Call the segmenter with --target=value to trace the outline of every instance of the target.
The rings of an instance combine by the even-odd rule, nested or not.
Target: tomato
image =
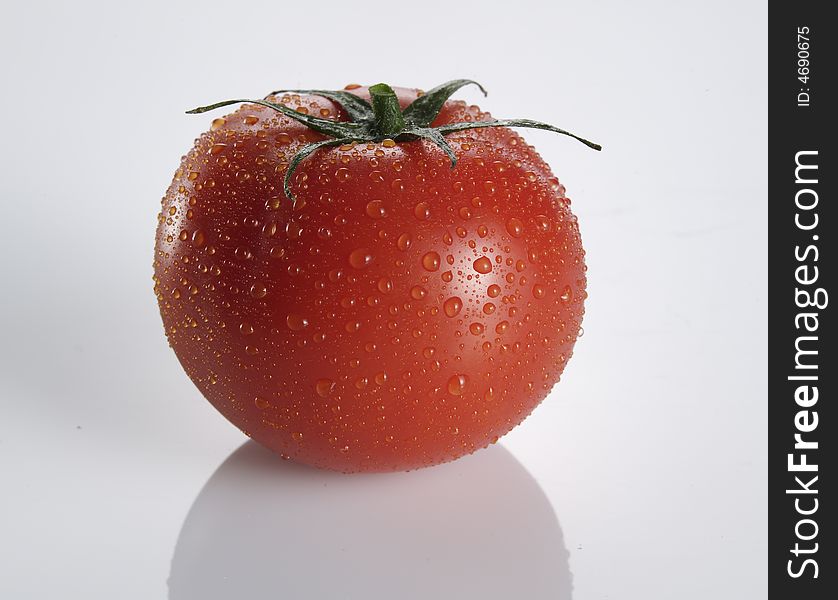
[[[580,331],[586,293],[586,269],[578,225],[562,186],[535,150],[510,128],[497,127],[448,132],[444,137],[459,162],[452,169],[450,157],[429,139],[386,137],[319,147],[298,163],[288,181],[294,204],[283,190],[283,179],[295,154],[308,144],[330,139],[271,106],[248,103],[226,117],[216,119],[183,159],[163,200],[157,231],[154,266],[155,291],[168,340],[189,377],[212,404],[247,435],[287,458],[318,467],[347,472],[409,470],[455,459],[493,443],[528,416],[560,378]],[[267,101],[303,114],[347,123],[346,104],[319,95],[294,93],[267,97]],[[492,120],[489,114],[459,101],[445,100],[432,125]],[[420,95],[416,90],[398,89],[395,96],[402,110]],[[370,98],[370,89],[350,85],[356,97]]]

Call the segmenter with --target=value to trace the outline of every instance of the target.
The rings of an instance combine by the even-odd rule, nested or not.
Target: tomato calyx
[[[369,87],[371,102],[347,91],[311,90],[276,90],[261,100],[247,99],[228,100],[188,110],[186,114],[198,114],[237,103],[250,103],[265,106],[299,122],[329,138],[304,146],[293,156],[285,172],[283,184],[285,195],[295,204],[295,198],[291,190],[291,177],[300,163],[321,148],[349,144],[355,142],[381,142],[388,139],[401,143],[425,139],[439,147],[450,160],[452,169],[457,165],[457,157],[445,138],[448,134],[460,131],[491,127],[520,127],[546,130],[571,137],[596,150],[602,150],[600,145],[549,124],[528,119],[512,119],[448,123],[436,127],[430,126],[449,98],[462,87],[472,84],[478,86],[485,96],[487,91],[476,81],[465,79],[457,79],[442,84],[421,95],[402,111],[394,91],[388,84],[380,83]],[[340,121],[316,117],[302,113],[267,99],[282,93],[302,93],[321,96],[334,102],[343,108],[350,120]]]

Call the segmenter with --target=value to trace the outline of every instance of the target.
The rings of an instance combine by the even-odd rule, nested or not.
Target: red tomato
[[[428,141],[376,141],[321,148],[300,163],[292,179],[295,206],[284,196],[282,178],[293,155],[305,144],[326,138],[271,108],[248,103],[229,116],[216,119],[183,159],[162,202],[155,249],[155,290],[169,342],[192,381],[223,415],[256,441],[292,460],[344,472],[405,470],[446,462],[491,444],[523,420],[557,383],[579,333],[586,290],[584,251],[565,190],[536,151],[508,127],[455,132],[445,136],[460,160],[454,169],[443,152]],[[347,120],[339,105],[319,96],[290,94],[281,99],[283,105],[312,115]],[[490,115],[462,102],[447,101],[433,124],[491,119]],[[415,90],[396,90],[403,108],[418,96]],[[352,92],[368,99],[366,87]]]

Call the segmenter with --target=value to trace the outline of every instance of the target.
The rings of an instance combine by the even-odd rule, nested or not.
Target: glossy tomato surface
[[[319,467],[349,472],[415,469],[451,460],[492,443],[522,421],[557,383],[580,331],[586,284],[584,256],[577,223],[561,185],[538,153],[509,128],[471,130],[446,136],[460,160],[454,170],[441,150],[426,141],[362,143],[321,149],[302,162],[293,179],[296,207],[283,195],[282,180],[291,156],[305,144],[325,138],[267,107],[245,105],[231,115],[216,119],[184,158],[161,204],[155,251],[155,290],[169,342],[192,381],[221,413],[256,441],[291,459]],[[277,100],[312,115],[345,119],[339,106],[316,96],[287,95]],[[491,119],[476,107],[449,100],[434,123]],[[415,90],[397,89],[403,107],[418,96]],[[365,87],[352,91],[365,97]]]

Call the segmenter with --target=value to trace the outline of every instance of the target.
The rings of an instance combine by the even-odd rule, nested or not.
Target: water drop
[[[299,331],[304,329],[309,326],[309,322],[307,318],[297,314],[289,314],[286,319],[286,323],[289,329],[293,331]]]
[[[560,296],[560,300],[564,303],[569,303],[572,298],[572,288],[568,285],[565,286],[561,295]]]
[[[486,256],[482,256],[473,262],[473,267],[476,272],[483,274],[487,274],[492,272],[492,264],[490,259]]]
[[[422,264],[425,270],[433,272],[438,270],[441,262],[440,256],[437,252],[431,251],[425,254],[422,259]]]
[[[427,295],[427,291],[423,286],[415,285],[411,290],[410,294],[412,298],[416,300],[420,300],[424,299]]]
[[[278,246],[272,246],[269,252],[270,256],[275,259],[280,259],[285,256],[286,252],[285,248]]]
[[[472,322],[469,327],[469,331],[474,335],[481,335],[484,331],[485,328],[483,324],[478,322]]]
[[[250,291],[250,295],[254,298],[259,299],[264,298],[267,294],[267,288],[265,284],[261,282],[256,282],[251,286]]]
[[[408,250],[412,243],[412,236],[408,233],[402,233],[397,240],[397,246],[399,250],[404,251]]]
[[[459,297],[453,296],[445,301],[443,305],[443,309],[445,313],[448,317],[453,317],[457,315],[461,310],[463,305],[462,301]]]
[[[341,182],[346,182],[351,176],[351,172],[347,169],[342,167],[336,170],[335,175],[336,179]]]
[[[498,297],[502,291],[499,285],[495,284],[491,284],[487,290],[487,293],[489,297],[494,298]]]
[[[419,220],[428,220],[430,217],[430,210],[428,202],[421,202],[416,205],[414,209],[414,213],[415,217]]]
[[[286,233],[289,239],[295,240],[299,238],[302,234],[303,229],[301,225],[294,221],[289,221],[286,226]]]
[[[378,280],[377,286],[378,290],[382,293],[390,293],[393,289],[393,285],[392,281],[388,278],[382,278]]]
[[[532,295],[537,299],[543,299],[546,293],[544,286],[540,284],[535,284],[532,289]]]
[[[468,377],[463,374],[456,374],[449,379],[447,387],[450,394],[457,396],[459,396],[463,394],[468,383]]]
[[[352,251],[348,258],[349,264],[356,269],[361,269],[370,265],[373,261],[374,257],[368,249],[364,248],[359,248]]]
[[[385,217],[387,213],[384,204],[381,200],[373,200],[368,202],[365,209],[367,216],[374,219],[379,219]]]
[[[509,234],[516,238],[521,236],[523,232],[524,227],[521,220],[513,217],[508,220],[506,224],[506,228]]]
[[[324,378],[316,381],[315,387],[316,392],[320,397],[325,398],[329,396],[333,390],[336,384],[330,379]]]
[[[499,323],[498,323],[495,329],[496,333],[501,334],[505,333],[509,327],[509,325],[508,321],[503,321]]]

